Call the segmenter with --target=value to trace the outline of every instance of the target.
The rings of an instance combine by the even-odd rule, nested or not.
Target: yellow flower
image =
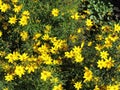
[[[29,15],[30,15],[29,11],[25,10],[27,11],[23,11],[22,13],[22,17],[24,17],[24,16],[28,19],[29,19]]]
[[[5,59],[9,59],[8,62],[13,63],[13,57],[12,53],[9,53],[5,58]]]
[[[58,59],[59,60],[53,60],[52,64],[53,63],[55,65],[61,65],[62,64],[62,60]]]
[[[97,65],[98,63],[97,67],[101,69],[104,68],[105,68],[105,62],[102,60],[98,60]]]
[[[114,59],[113,61],[111,57],[109,57],[109,58],[105,60],[105,65],[107,69],[109,69],[114,66]]]
[[[62,49],[65,44],[66,41],[64,40],[56,40],[54,41],[50,41],[52,42],[54,47],[57,49]]]
[[[23,66],[16,66],[14,73],[20,77],[21,78],[23,74],[24,76],[25,72],[25,71]]]
[[[76,55],[80,53],[81,53],[82,49],[78,46],[74,46],[72,50],[74,53]]]
[[[33,45],[36,47],[40,45],[41,43],[42,42],[38,41]]]
[[[37,66],[33,64],[31,65],[26,66],[26,68],[25,68],[28,72],[29,73],[36,71],[34,70],[37,69]]]
[[[41,74],[41,78],[44,82],[45,81],[49,78],[51,77],[51,72],[47,71],[42,71]]]
[[[41,33],[36,33],[33,38],[33,40],[37,40],[41,35]]]
[[[108,87],[107,85],[107,90],[119,90],[119,85],[109,85]]]
[[[23,5],[22,4],[20,5],[16,6],[18,5],[14,5],[14,9],[12,10],[16,13],[19,13],[22,8]]]
[[[23,53],[23,54],[19,56],[19,59],[22,61],[26,61],[28,58],[28,54],[27,53]]]
[[[85,12],[86,14],[90,15],[90,11],[88,10],[84,10],[84,14]]]
[[[57,38],[55,37],[51,37],[50,39],[52,43],[53,43],[57,41]]]
[[[48,34],[44,34],[42,38],[42,39],[47,41],[48,39],[49,41],[49,35]]]
[[[107,58],[109,54],[107,51],[102,51],[101,50],[100,55],[102,59],[107,59]]]
[[[50,52],[53,54],[57,54],[58,52],[58,48],[54,47],[51,47]]]
[[[14,17],[9,17],[9,21],[7,21],[11,24],[15,24],[17,20],[16,18],[16,14]]]
[[[84,60],[84,59],[81,54],[77,54],[79,55],[75,55],[75,62],[80,63]]]
[[[46,53],[50,52],[49,51],[48,48],[46,44],[42,45],[40,46],[42,47],[38,47],[38,51],[43,54]]]
[[[13,4],[14,3],[17,3],[19,1],[17,0],[11,0]]]
[[[91,46],[92,45],[92,41],[89,41],[88,44],[88,46]]]
[[[60,84],[56,86],[54,86],[52,90],[63,90],[63,88],[61,84]]]
[[[95,90],[100,90],[100,88],[96,85],[94,89]]]
[[[83,29],[82,28],[78,28],[77,31],[77,33],[81,33]]]
[[[9,63],[13,63],[14,61],[19,59],[19,53],[17,52],[12,52],[14,53],[9,53],[5,58],[6,60],[7,58]]]
[[[45,34],[49,33],[52,27],[51,25],[46,25],[45,28],[44,33],[47,33]]]
[[[29,16],[30,14],[28,10],[25,11],[24,12],[23,10],[22,15]]]
[[[21,32],[20,34],[22,41],[26,41],[28,38],[28,33],[25,31]]]
[[[111,35],[111,34],[107,37],[113,42],[114,42],[118,40],[119,39],[118,35],[113,35],[115,34]]]
[[[101,51],[101,49],[105,48],[101,45],[99,44],[98,43],[95,47],[96,50]]]
[[[113,85],[114,89],[115,90],[119,90],[119,88],[120,90],[119,85]]]
[[[6,12],[10,7],[8,4],[4,3],[0,6],[1,13],[2,12]]]
[[[74,87],[77,89],[75,90],[80,90],[82,87],[82,83],[80,82],[76,82],[74,85]]]
[[[52,64],[52,59],[50,55],[46,54],[42,54],[41,57],[41,58],[45,64]]]
[[[17,52],[13,52],[12,56],[15,58],[12,59],[16,60],[20,59],[19,58],[20,53],[16,51]]]
[[[70,17],[73,19],[78,20],[80,16],[79,17],[78,12],[75,13],[75,14]]]
[[[85,66],[85,70],[83,78],[85,79],[84,82],[89,81],[91,81],[93,76],[93,74],[91,70],[90,70],[86,67]]]
[[[2,31],[0,31],[0,38],[2,35]]]
[[[86,22],[86,26],[91,27],[93,26],[93,21],[92,23],[91,19],[87,19]]]
[[[111,39],[107,37],[106,39],[105,37],[105,42],[104,47],[111,48],[112,46],[112,40]]]
[[[70,58],[72,58],[74,55],[73,51],[69,51],[71,52],[65,52],[65,57]]]
[[[31,57],[28,57],[28,61],[31,61],[29,62],[33,61],[37,61],[37,58],[36,57],[32,55]],[[37,65],[33,63],[33,64],[30,65],[36,66]]]
[[[27,21],[28,17],[24,16],[23,15],[20,19],[19,24],[22,26],[24,26],[28,24],[28,19]]]
[[[13,79],[13,75],[12,74],[8,74],[5,76],[5,80],[8,81],[12,81]]]
[[[56,8],[52,9],[52,10],[51,14],[55,17],[57,17],[59,13],[59,10]]]
[[[120,30],[120,25],[119,24],[115,24],[114,27],[114,31],[118,32],[119,34]]]
[[[47,25],[45,26],[46,30],[49,30],[47,31],[51,30],[52,26],[51,25]]]

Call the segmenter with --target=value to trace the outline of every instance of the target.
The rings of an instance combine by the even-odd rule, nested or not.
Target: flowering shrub
[[[101,0],[56,0],[58,1],[52,0],[0,0],[0,53],[0,90],[81,90],[119,90],[120,86],[120,39],[119,41],[120,33],[120,24],[112,19],[112,5]]]

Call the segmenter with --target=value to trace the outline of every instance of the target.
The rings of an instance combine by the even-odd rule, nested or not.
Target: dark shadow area
[[[113,18],[116,20],[120,20],[120,0],[110,0],[110,2],[113,6],[113,11],[114,15]]]

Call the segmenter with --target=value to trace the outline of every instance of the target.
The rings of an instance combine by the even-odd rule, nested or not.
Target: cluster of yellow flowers
[[[118,59],[120,58],[119,54],[120,50],[120,39],[119,41],[120,33],[120,27],[119,23],[113,23],[113,26],[108,24],[109,25],[102,25],[98,27],[96,21],[95,21],[89,17],[91,13],[90,10],[84,10],[84,14],[75,10],[69,10],[65,12],[58,8],[54,8],[50,9],[49,14],[50,12],[49,18],[54,19],[56,26],[44,20],[41,24],[38,19],[39,24],[37,24],[39,27],[34,31],[30,31],[31,29],[28,23],[35,23],[32,17],[37,18],[32,15],[33,10],[29,11],[24,8],[24,4],[19,3],[19,0],[10,0],[6,1],[0,0],[0,22],[1,26],[0,31],[0,42],[6,46],[0,46],[0,59],[2,59],[0,63],[4,72],[4,79],[6,83],[15,82],[16,78],[21,80],[24,76],[29,75],[35,75],[32,73],[39,73],[39,81],[46,84],[50,84],[51,90],[64,90],[66,82],[62,81],[61,77],[62,77],[61,73],[65,73],[68,67],[68,72],[74,72],[74,76],[68,75],[71,78],[66,78],[72,86],[70,86],[77,90],[84,89],[86,90],[86,87],[93,88],[89,90],[119,90],[120,84],[116,79],[112,80],[115,76],[110,76],[108,72],[113,69],[119,72],[119,68],[120,64]],[[110,79],[115,82],[113,84],[109,83],[105,84],[100,82],[104,79],[101,79],[103,74],[101,76],[101,71],[105,71],[106,77]],[[60,20],[65,19],[62,17],[66,17],[69,16],[66,21],[72,20],[72,24],[69,22],[61,24]],[[10,12],[13,12],[8,15],[7,19],[3,15]],[[65,34],[67,36],[65,38],[61,37],[62,34]],[[73,27],[71,26],[64,30],[66,26],[72,25],[73,23]],[[9,50],[4,51],[3,48],[8,48]],[[75,66],[71,68],[68,64]],[[57,31],[57,24],[60,29]],[[33,0],[35,4],[38,0]],[[91,82],[93,86],[88,85]],[[7,90],[9,88],[5,88],[2,90]],[[60,31],[62,25],[63,30]],[[40,24],[44,26],[42,27],[39,26]],[[112,51],[114,48],[114,54]],[[72,79],[75,81],[72,83]],[[28,27],[29,30],[25,29]],[[63,67],[67,64],[68,66]],[[78,23],[81,24],[82,25],[78,25]],[[94,32],[99,32],[95,34]],[[93,36],[95,38],[93,41]],[[78,66],[80,68],[75,68]],[[90,34],[93,32],[94,34]],[[44,22],[46,23],[43,25]],[[73,28],[70,30],[68,29]],[[14,31],[14,36],[13,34]]]
[[[70,58],[74,58],[75,60],[75,62],[80,63],[84,60],[84,56],[83,58],[81,54],[82,46],[81,48],[79,47],[74,46],[74,48],[69,52],[65,52],[65,57]]]
[[[24,11],[22,14],[22,15],[19,22],[20,25],[23,26],[27,25],[29,17],[29,11]],[[7,21],[11,24],[15,24],[17,21],[16,14],[15,16],[9,17],[9,21]]]
[[[13,25],[17,23],[18,18],[17,17],[22,8],[23,5],[21,4],[22,5],[18,5],[18,0],[14,1],[15,0],[11,0],[12,4],[11,6],[9,3],[6,3],[2,2],[2,0],[0,2],[0,8],[1,12],[6,13],[4,12],[8,12],[7,11],[12,9],[15,13],[16,14],[18,15],[13,15],[9,17],[8,23],[12,24]],[[23,26],[27,25],[30,13],[28,12],[30,11],[26,11],[26,10],[22,12],[21,17],[20,19],[19,17],[19,23],[22,27]],[[10,7],[14,6],[14,8],[13,9]]]
[[[14,67],[11,67],[6,64],[5,66],[9,67],[9,68],[9,70],[7,70],[8,68],[4,68],[6,67],[3,68],[7,71],[7,74],[5,77],[5,80],[10,81],[14,79],[12,78],[16,75],[18,75],[21,79],[22,75],[24,75],[26,71],[29,73],[36,71],[34,70],[37,69],[37,65],[34,63],[32,62],[36,61],[36,58],[32,57],[29,57],[27,53],[25,53],[21,54],[17,52],[12,52],[14,53],[10,53],[4,58],[8,60],[8,64],[9,63],[14,65]],[[17,61],[21,61],[21,65],[17,65]],[[13,73],[8,72],[10,69],[11,72],[13,69]],[[29,62],[29,63],[25,65],[25,62]]]
[[[108,55],[107,51],[102,51],[100,54],[100,55],[102,59],[103,60],[100,60],[96,63],[98,63],[98,66],[100,69],[105,68],[110,69],[113,65],[114,67],[114,59],[113,61],[111,57],[108,58],[109,53]],[[104,60],[105,60],[105,61],[104,62]]]

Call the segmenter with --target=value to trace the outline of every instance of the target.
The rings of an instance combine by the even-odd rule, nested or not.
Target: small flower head
[[[63,90],[63,88],[61,84],[54,86],[52,90]]]
[[[0,7],[1,12],[5,12],[10,8],[9,4],[3,3]]]
[[[101,50],[100,55],[102,59],[107,59],[107,58],[109,54],[107,51],[102,51]]]
[[[45,81],[49,78],[51,77],[51,72],[49,71],[42,71],[41,74],[41,78],[44,82]]]
[[[113,61],[111,57],[109,57],[109,58],[105,60],[105,65],[107,69],[109,69],[114,66],[114,59]]]
[[[13,75],[12,74],[8,74],[5,76],[5,80],[8,81],[12,81],[13,79]]]
[[[52,10],[51,14],[55,17],[57,17],[59,14],[59,9],[55,8],[53,9]]]
[[[24,26],[28,24],[28,19],[27,21],[28,17],[24,16],[23,15],[20,19],[19,24],[22,26]]]
[[[22,4],[20,5],[14,5],[13,11],[16,13],[19,13],[22,8],[23,5]]]
[[[120,25],[118,24],[114,24],[114,31],[119,33],[120,31]]]
[[[74,87],[77,89],[75,90],[80,90],[82,87],[82,83],[80,82],[76,82],[74,85]]]
[[[90,70],[86,67],[85,66],[85,70],[83,78],[85,79],[84,82],[89,81],[91,81],[93,76],[93,74],[91,70]]]
[[[105,66],[105,62],[102,60],[98,60],[97,65],[98,63],[97,67],[100,69],[104,68]]]
[[[80,16],[79,15],[77,11],[76,13],[74,13],[71,17],[72,19],[77,20],[78,20]]]
[[[93,23],[91,19],[87,19],[86,22],[86,26],[91,27],[93,26]]]
[[[28,33],[25,31],[21,32],[20,34],[22,41],[26,41],[28,38]]]
[[[17,21],[17,20],[16,16],[12,16],[14,17],[10,17],[8,22],[11,24],[15,24]]]
[[[14,73],[20,77],[21,78],[23,74],[24,76],[25,72],[25,71],[23,66],[16,66]]]

